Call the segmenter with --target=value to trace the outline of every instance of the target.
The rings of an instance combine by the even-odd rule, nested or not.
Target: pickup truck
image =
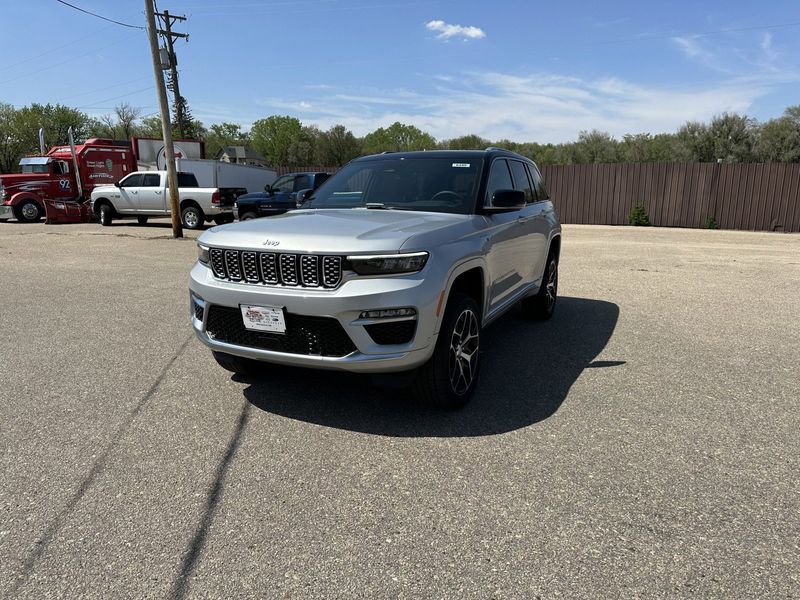
[[[145,224],[150,216],[170,216],[170,203],[166,171],[140,171],[132,173],[114,185],[96,187],[91,194],[92,209],[103,226],[109,226],[115,218],[137,217],[139,224]],[[216,188],[200,188],[194,174],[179,172],[178,178],[181,220],[184,227],[190,229],[200,229],[204,223],[213,221],[217,224],[233,222],[233,205],[235,201],[235,195]]]
[[[210,348],[220,367],[243,375],[263,373],[263,363],[367,373],[401,373],[419,399],[452,409],[464,405],[476,388],[483,350],[482,329],[520,303],[524,316],[549,320],[556,308],[561,230],[554,206],[534,161],[498,147],[480,151],[401,152],[363,157],[349,162],[298,209],[279,216],[208,229],[198,239],[198,261],[190,273],[190,320],[197,337]],[[548,352],[544,344],[534,352]],[[533,329],[532,337],[545,332]]]
[[[287,174],[280,177],[271,185],[265,186],[265,191],[241,195],[237,200],[234,208],[234,212],[238,219],[243,221],[260,217],[281,214],[298,207],[304,196],[315,190],[330,177],[330,173],[318,172],[297,172]]]

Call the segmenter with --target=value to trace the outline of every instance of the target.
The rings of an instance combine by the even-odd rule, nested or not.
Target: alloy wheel
[[[477,317],[471,309],[465,309],[456,320],[451,337],[449,359],[449,372],[451,388],[456,395],[463,395],[468,391],[477,374],[479,342],[479,327]]]

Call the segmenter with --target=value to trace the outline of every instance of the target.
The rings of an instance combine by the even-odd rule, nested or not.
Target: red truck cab
[[[94,186],[114,184],[138,167],[129,142],[119,142],[107,139],[92,138],[75,147],[75,163],[69,146],[55,146],[44,156],[27,157],[20,160],[20,174],[0,174],[0,220],[6,220],[13,217],[22,222],[36,222],[45,214],[45,200],[73,200],[82,202],[88,199]],[[74,167],[76,161],[78,168],[77,179]]]

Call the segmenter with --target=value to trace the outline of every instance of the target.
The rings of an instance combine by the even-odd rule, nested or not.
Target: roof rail
[[[496,150],[511,152],[505,148],[498,147],[494,146],[490,146],[486,148],[485,151],[498,151]]]
[[[384,151],[379,154],[386,154],[393,153],[396,151]]]

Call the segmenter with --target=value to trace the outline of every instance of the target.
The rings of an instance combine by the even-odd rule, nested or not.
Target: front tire
[[[137,219],[138,224],[141,225],[146,225],[148,222],[148,216],[138,216]]]
[[[201,209],[194,205],[186,205],[181,212],[181,218],[183,226],[188,229],[200,229],[204,222],[205,218]]]
[[[433,355],[429,361],[418,370],[413,386],[414,395],[423,402],[447,409],[454,409],[464,406],[470,399],[477,385],[479,373],[480,340],[481,332],[480,309],[473,298],[457,292],[448,303]]]
[[[228,371],[239,375],[248,376],[258,375],[263,369],[261,362],[225,353],[213,351],[212,354],[219,366]]]
[[[41,206],[33,200],[25,200],[15,208],[15,216],[18,221],[25,223],[34,223],[39,221],[43,213]]]
[[[102,226],[111,226],[113,219],[113,208],[109,204],[105,203],[100,206],[99,211],[99,221]]]
[[[242,214],[239,218],[239,220],[242,221],[254,219],[258,217],[258,216],[255,212],[249,211]]]
[[[539,290],[536,295],[522,300],[522,309],[523,315],[529,318],[540,320],[548,320],[553,316],[557,299],[558,279],[558,257],[551,254],[548,258],[547,266],[543,280]]]

